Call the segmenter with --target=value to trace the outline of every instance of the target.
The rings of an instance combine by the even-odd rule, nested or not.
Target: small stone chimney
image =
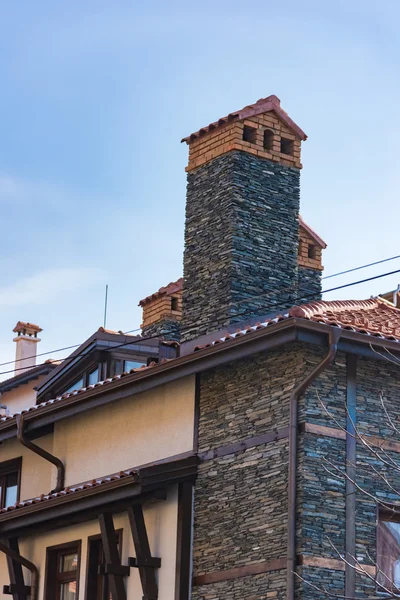
[[[294,305],[299,297],[307,295],[307,301],[320,297],[321,264],[320,255],[322,245],[312,240],[313,250],[307,249],[307,256],[299,252],[299,223],[301,144],[307,137],[281,107],[279,98],[270,95],[239,111],[230,114],[184,138],[189,148],[185,236],[182,341],[187,341],[239,322],[285,310]],[[309,233],[307,229],[302,235],[305,241]]]
[[[18,335],[13,340],[16,344],[15,375],[20,374],[36,365],[37,345],[41,340],[36,336],[43,330],[35,324],[18,321],[13,331]]]
[[[143,309],[142,318],[142,335],[146,337],[151,337],[155,336],[163,338],[167,340],[180,341],[180,323],[182,316],[182,294],[183,278],[178,280],[170,283],[166,286],[162,287],[156,292],[140,301],[139,304]]]

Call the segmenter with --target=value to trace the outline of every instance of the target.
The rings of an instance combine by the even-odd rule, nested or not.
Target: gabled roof
[[[181,141],[189,144],[195,139],[215,129],[235,120],[241,120],[259,115],[265,113],[273,111],[293,132],[297,137],[304,141],[307,137],[303,130],[297,125],[281,107],[279,97],[272,95],[265,98],[261,98],[255,103],[247,106],[240,110],[227,115],[182,139]]]
[[[310,236],[315,242],[318,245],[323,249],[324,249],[328,246],[327,245],[321,237],[306,223],[300,215],[299,216],[299,223],[300,227],[304,229]]]
[[[59,362],[55,360],[46,360],[45,362],[36,366],[23,371],[16,375],[0,382],[0,393],[4,393],[11,390],[16,388],[38,378],[43,375],[47,375],[53,371],[58,366]]]
[[[183,287],[183,277],[174,282],[170,282],[167,286],[160,287],[159,290],[141,300],[138,305],[143,307],[147,303],[154,300],[159,298],[164,295],[171,295],[181,291]]]

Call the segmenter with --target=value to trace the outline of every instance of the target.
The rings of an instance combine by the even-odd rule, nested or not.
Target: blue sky
[[[2,275],[0,285],[0,361],[13,360],[12,329],[18,319],[29,320],[43,326],[41,352],[81,342],[103,323],[104,284],[109,283],[108,327],[128,331],[141,325],[137,301],[182,274],[182,261],[187,148],[179,139],[218,117],[274,93],[291,116],[310,136],[303,148],[301,211],[304,218],[329,243],[324,257],[325,275],[398,253],[400,171],[399,167],[400,45],[398,30],[400,5],[397,1],[355,0],[325,2],[310,0],[277,2],[254,0],[249,4],[232,0],[205,0],[201,3],[121,0],[55,3],[49,0],[20,0],[0,7],[0,61],[1,85],[0,184]],[[394,288],[400,280],[400,274],[333,294],[326,298],[361,298]],[[400,260],[350,276],[329,280],[329,286],[399,268]]]

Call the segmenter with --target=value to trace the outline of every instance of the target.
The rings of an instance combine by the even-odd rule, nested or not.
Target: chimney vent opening
[[[264,149],[270,151],[273,149],[273,145],[274,133],[272,130],[268,129],[267,128],[264,132],[264,142],[263,140]]]
[[[247,125],[244,125],[243,134],[243,140],[252,144],[256,144],[257,130],[258,129]]]
[[[292,156],[294,151],[294,145],[293,140],[291,140],[287,138],[282,137],[281,140],[280,149],[281,147],[281,153]]]
[[[176,297],[171,297],[171,310],[174,311],[178,311],[178,298]]]
[[[315,245],[309,244],[308,247],[308,258],[315,260],[319,259],[318,258],[317,253],[317,246]]]

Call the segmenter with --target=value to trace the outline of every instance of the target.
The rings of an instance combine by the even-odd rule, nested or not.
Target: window
[[[317,246],[315,245],[309,244],[308,247],[308,258],[315,260],[319,259],[318,258],[317,253]]]
[[[124,372],[128,372],[132,369],[141,367],[142,365],[146,363],[136,361],[126,360],[124,362]]]
[[[266,129],[264,132],[264,139],[263,146],[264,144],[264,149],[270,151],[273,149],[273,145],[274,133],[272,130]]]
[[[243,134],[243,140],[250,143],[255,144],[256,142],[256,138],[257,128],[252,127],[250,126],[244,125]]]
[[[99,369],[97,366],[97,368],[91,371],[88,375],[88,380],[87,385],[92,385],[96,384],[99,380]]]
[[[174,311],[178,311],[178,298],[176,297],[171,297],[171,310]]]
[[[99,567],[105,564],[105,560],[101,538],[100,534],[89,538],[88,549],[88,565],[86,587],[86,600],[113,600],[109,590],[108,577],[99,572]],[[122,530],[116,531],[119,552],[121,553],[122,541]]]
[[[288,155],[293,155],[294,149],[294,145],[292,140],[285,138],[281,137],[281,153]]]
[[[81,543],[80,541],[47,548],[46,567],[46,575],[45,600],[77,600],[78,596],[78,589],[80,562],[80,549]]]
[[[0,463],[0,508],[3,508],[14,505],[19,499],[20,478],[22,459],[20,458]]]
[[[395,514],[390,510],[386,511],[379,511],[377,534],[377,563],[379,568],[378,583],[387,589],[399,591],[400,589],[400,514]]]
[[[69,393],[75,391],[73,390],[81,389],[83,386],[84,388],[84,381],[83,377],[82,377],[69,387],[64,393]]]

